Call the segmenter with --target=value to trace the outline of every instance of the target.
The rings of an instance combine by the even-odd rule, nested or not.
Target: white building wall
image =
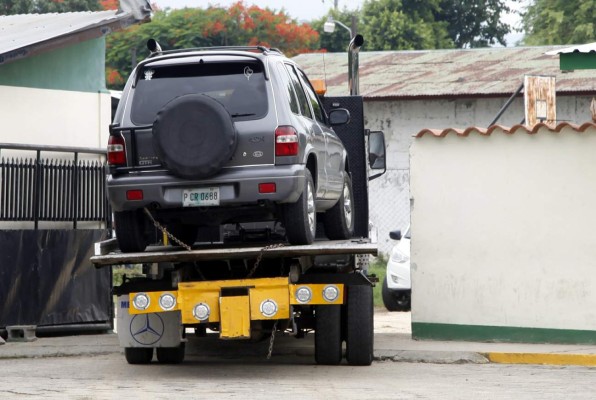
[[[0,119],[3,125],[0,135],[0,142],[9,143],[106,148],[109,133],[108,128],[111,118],[111,102],[109,93],[91,93],[6,86],[0,86]]]
[[[411,192],[414,200],[412,214],[412,322],[559,329],[596,330],[596,237],[593,230],[596,225],[596,192],[593,188],[596,181],[596,127],[580,133],[566,127],[561,133],[554,133],[545,129],[531,135],[520,131],[512,135],[497,130],[487,137],[474,132],[467,138],[450,133],[442,139],[428,134],[414,141],[411,150]]]
[[[370,130],[384,130],[386,139],[388,171],[384,176],[370,182],[370,193],[369,204],[370,218],[377,230],[380,251],[388,255],[394,243],[387,234],[392,230],[406,228],[410,221],[409,166],[409,149],[414,135],[424,128],[466,128],[471,126],[488,127],[508,98],[449,99],[433,99],[429,97],[428,100],[366,101],[364,105],[365,125]],[[567,121],[582,123],[591,120],[589,105],[592,97],[558,96],[557,101],[557,114],[559,121]],[[504,126],[512,126],[521,123],[524,117],[523,99],[517,98],[509,107],[497,123]]]

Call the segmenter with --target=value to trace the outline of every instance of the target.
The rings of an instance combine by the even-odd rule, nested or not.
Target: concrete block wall
[[[366,99],[364,104],[365,126],[372,130],[381,130],[385,132],[387,151],[387,174],[371,182],[369,187],[371,195],[369,202],[370,219],[377,231],[380,251],[386,254],[390,252],[394,243],[387,234],[392,230],[405,228],[410,222],[410,191],[409,187],[410,173],[409,149],[414,135],[426,128],[466,128],[471,126],[488,127],[508,97],[496,98],[440,99],[429,98],[425,100],[398,100],[376,101]],[[582,123],[591,119],[589,107],[591,96],[558,96],[557,101],[557,114],[559,121],[567,121]],[[524,117],[523,98],[517,98],[499,120],[498,125],[511,126],[521,123]]]
[[[596,125],[592,126],[582,133],[568,127],[557,133],[545,128],[534,134],[519,130],[512,134],[498,129],[488,136],[473,132],[466,138],[450,133],[441,139],[428,134],[414,140],[411,150],[411,191],[414,202],[412,213],[412,330],[414,339],[573,343],[596,343],[596,239],[594,235],[596,194],[595,186],[596,178]]]

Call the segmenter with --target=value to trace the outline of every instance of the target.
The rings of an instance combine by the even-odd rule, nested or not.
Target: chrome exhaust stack
[[[150,53],[150,57],[157,56],[155,55],[159,55],[163,52],[161,47],[155,39],[149,39],[147,42],[147,48],[149,49]]]
[[[357,34],[352,39],[349,44],[348,49],[348,77],[349,89],[350,95],[359,95],[359,51],[364,43],[363,35]]]

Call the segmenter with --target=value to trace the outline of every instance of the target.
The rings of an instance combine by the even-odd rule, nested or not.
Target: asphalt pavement
[[[491,343],[448,341],[418,341],[411,338],[409,313],[390,313],[378,308],[375,312],[375,345],[374,356],[376,361],[417,362],[443,364],[480,363],[533,364],[558,365],[596,366],[596,345],[525,344],[507,343]],[[0,342],[0,359],[81,356],[89,356],[116,353],[123,353],[115,333],[51,337],[43,337],[31,342]],[[219,341],[215,334],[205,338],[195,338],[193,334],[188,334],[187,357],[199,356],[214,357],[265,357],[269,346],[269,340],[253,343],[233,341]],[[297,339],[287,334],[283,335],[278,334],[275,339],[272,357],[287,355],[314,356],[314,334],[309,334],[306,339]]]

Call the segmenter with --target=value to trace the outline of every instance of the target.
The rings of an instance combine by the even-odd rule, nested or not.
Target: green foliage
[[[443,48],[453,48],[453,43],[449,37],[447,30],[447,22],[436,22],[433,14],[440,11],[439,0],[378,0],[376,1],[366,1],[363,6],[362,15],[361,31],[365,38],[366,50],[409,50]]]
[[[498,43],[504,46],[506,46],[505,35],[511,31],[511,27],[500,20],[502,16],[512,10],[507,6],[503,0],[441,0],[440,5],[440,11],[435,16],[437,21],[446,22],[449,36],[457,48],[482,47],[487,47]],[[511,0],[518,3],[521,0]]]
[[[374,274],[380,280],[375,285],[373,289],[373,298],[375,307],[384,307],[382,299],[382,282],[386,275],[386,270],[387,260],[382,257],[371,259],[371,262],[369,266],[369,275]]]
[[[41,14],[46,13],[58,13],[84,11],[96,11],[102,9],[98,0],[0,0],[0,15],[9,15],[22,14],[37,13]]]
[[[125,77],[129,75],[132,69],[132,64],[142,60],[148,53],[145,46],[147,39],[154,37],[164,50],[200,47],[236,45],[260,45],[279,48],[289,56],[302,52],[317,49],[319,42],[319,34],[306,24],[299,24],[282,11],[276,12],[254,6],[245,7],[240,1],[227,8],[216,6],[210,6],[205,9],[199,8],[188,8],[172,10],[158,11],[154,14],[151,23],[134,26],[127,30],[109,35],[107,39],[106,61],[107,65],[107,81],[109,88],[120,88]]]
[[[574,1],[558,0],[535,0],[533,4],[529,5],[523,16],[523,25],[526,33],[524,44],[533,45],[579,44],[596,41],[596,0],[578,0]]]

